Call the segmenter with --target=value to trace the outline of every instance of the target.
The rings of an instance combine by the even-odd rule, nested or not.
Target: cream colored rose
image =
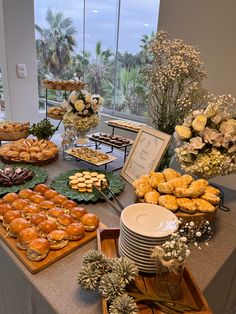
[[[191,138],[192,134],[192,133],[189,127],[177,125],[175,128],[175,133],[176,131],[177,137],[181,140],[185,140]]]
[[[200,132],[204,130],[207,122],[207,117],[204,115],[199,115],[193,120],[192,125],[193,129],[198,132]]]
[[[74,91],[69,95],[68,100],[69,98],[69,102],[70,100],[74,105],[78,99],[77,98],[77,93],[78,92]]]
[[[85,98],[85,102],[88,103],[90,103],[92,99],[91,94],[86,94]]]
[[[102,105],[104,101],[103,97],[100,97],[98,103],[100,105]]]
[[[229,119],[229,120],[225,122],[225,121],[221,123],[220,127],[220,131],[225,135],[236,135],[236,120],[234,119]]]
[[[76,110],[80,112],[82,112],[83,111],[85,106],[83,100],[78,100],[77,102],[76,100],[75,106]]]

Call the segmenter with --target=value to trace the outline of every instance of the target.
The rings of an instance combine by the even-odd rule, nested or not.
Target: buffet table
[[[80,289],[77,283],[77,274],[80,269],[82,257],[88,250],[96,248],[96,240],[94,240],[39,273],[32,275],[2,241],[0,241],[0,280],[1,284],[0,295],[0,313],[9,314],[50,314],[54,313],[69,314],[97,314],[102,313],[101,301],[100,297],[97,293],[86,292]],[[189,267],[199,286],[203,291],[214,313],[219,314],[225,313],[236,314],[236,230],[235,226],[236,222],[236,192],[232,190],[221,187],[225,194],[225,204],[231,208],[230,212],[218,211],[217,218],[214,224],[214,235],[208,246],[202,245],[202,250],[193,247],[189,260]],[[98,215],[103,223],[109,227],[119,227],[119,218],[109,206],[103,202],[99,202],[95,204],[81,205]],[[60,173],[79,167],[78,163],[74,160],[69,162],[64,160],[59,155],[59,159],[53,163],[43,167],[49,172],[48,184],[56,176]],[[118,199],[126,206],[134,202],[132,185],[127,183],[125,188]]]

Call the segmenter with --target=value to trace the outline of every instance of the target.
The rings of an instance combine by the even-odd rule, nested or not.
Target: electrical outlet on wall
[[[26,78],[27,76],[27,72],[26,65],[24,64],[17,64],[16,67],[17,77],[20,78]]]

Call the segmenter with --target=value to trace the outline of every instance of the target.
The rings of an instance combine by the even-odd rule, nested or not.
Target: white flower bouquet
[[[100,120],[99,115],[99,111],[103,102],[103,98],[99,95],[92,95],[84,90],[78,92],[74,91],[69,95],[68,100],[65,104],[66,112],[63,118],[63,122],[66,127],[72,127],[77,130],[84,131],[97,126]]]
[[[195,174],[207,178],[234,173],[236,170],[236,119],[235,100],[231,95],[214,96],[210,94],[208,101],[208,106],[204,109],[192,111],[184,120],[183,125],[177,125],[175,129],[175,134],[180,145],[176,149],[176,155],[181,165],[182,169],[189,173]]]

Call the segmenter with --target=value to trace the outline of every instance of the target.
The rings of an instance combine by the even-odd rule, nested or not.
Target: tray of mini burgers
[[[18,193],[12,192],[5,194],[0,200],[0,219],[2,223],[0,226],[0,236],[6,244],[32,273],[36,273],[47,267],[70,253],[96,237],[96,229],[100,226],[100,221],[98,216],[79,206],[78,203],[57,192],[44,184],[38,184],[32,189],[21,189]]]

